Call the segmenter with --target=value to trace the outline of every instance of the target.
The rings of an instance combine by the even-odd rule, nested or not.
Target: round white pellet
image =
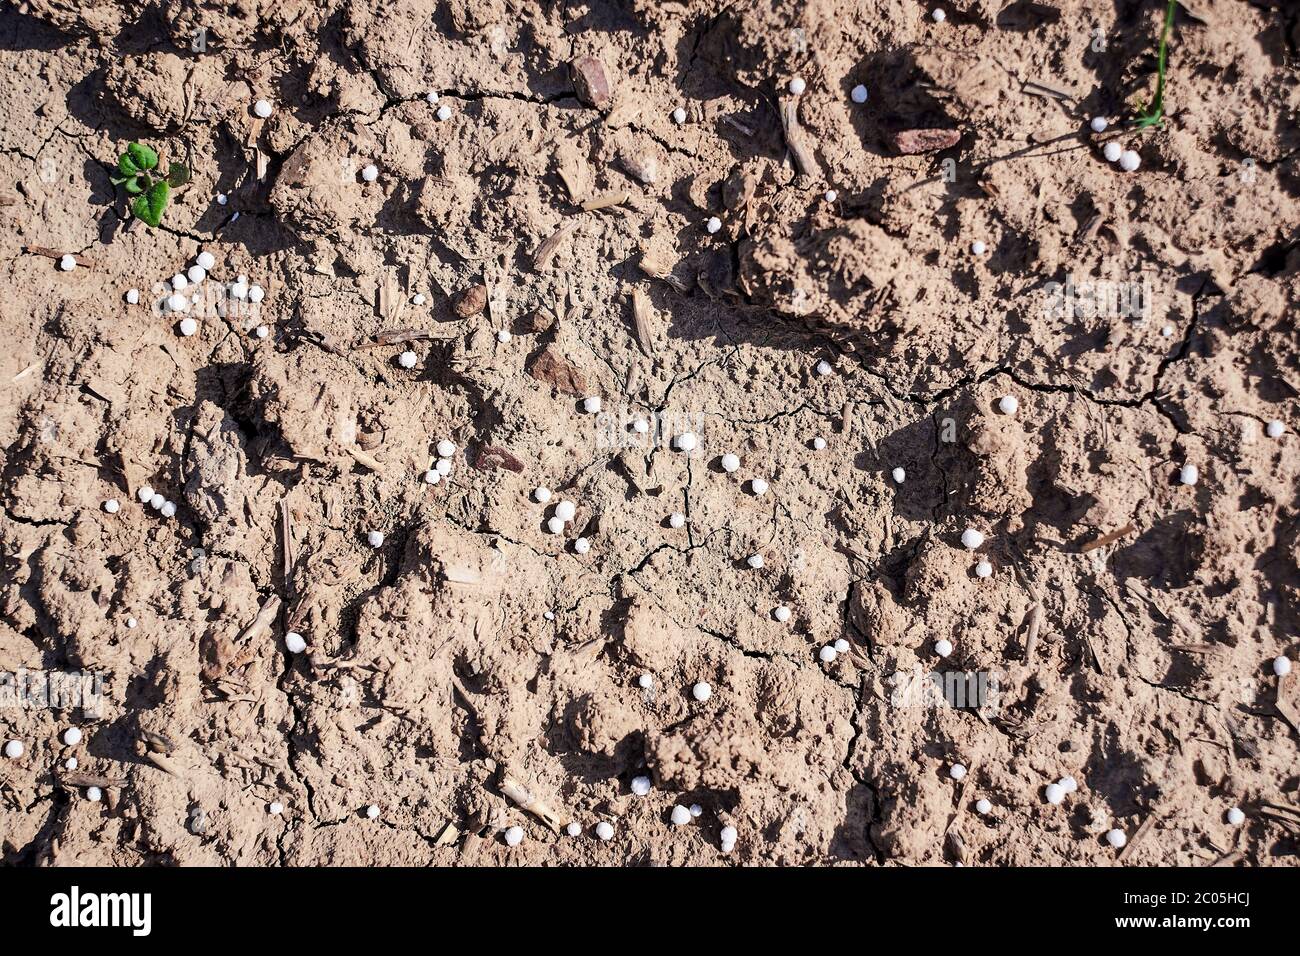
[[[1122,147],[1118,142],[1112,141],[1105,144],[1103,148],[1103,155],[1106,160],[1113,163],[1119,161],[1123,153]]]
[[[824,450],[827,446],[827,442],[823,437],[817,436],[812,439],[812,445],[813,449],[819,451]]]
[[[637,677],[638,686],[644,689],[650,689],[654,684],[654,679],[652,675],[648,673],[643,673]]]
[[[219,205],[224,206],[228,204],[228,198],[226,194],[220,193],[216,195],[216,201]]]
[[[91,786],[86,789],[85,795],[87,800],[91,802],[99,802],[102,798],[103,793],[100,787],[95,786]]]
[[[77,261],[74,255],[68,254],[64,254],[59,261],[59,268],[65,272],[74,270],[77,265]]]
[[[269,327],[265,325],[258,325],[254,333],[258,339],[266,339],[269,335]]]
[[[614,828],[611,824],[605,821],[600,821],[595,828],[595,832],[598,838],[603,841],[608,841],[612,839],[615,833]]]
[[[254,113],[257,117],[265,119],[272,115],[272,106],[270,102],[264,99],[260,99],[255,102],[253,109]]]
[[[1092,118],[1090,122],[1090,126],[1093,132],[1099,134],[1104,132],[1108,126],[1108,120],[1104,117],[1098,116]]]
[[[815,367],[816,374],[823,377],[831,374],[833,370],[833,366],[825,360],[819,360]]]
[[[967,775],[967,768],[963,765],[959,763],[955,763],[950,767],[949,774],[952,779],[958,781],[962,780]]]
[[[582,831],[581,825],[575,821],[571,821],[566,827],[567,834],[572,837],[576,837],[580,835]]]
[[[630,784],[630,788],[632,793],[638,796],[644,796],[648,794],[652,788],[652,782],[649,776],[638,776],[633,778]]]
[[[904,483],[906,478],[906,473],[904,468],[900,467],[896,467],[892,470],[891,475],[896,484],[900,484]]]
[[[189,282],[197,284],[202,282],[206,278],[207,272],[203,267],[196,264],[187,269],[186,276]]]
[[[25,751],[24,745],[21,741],[15,740],[10,740],[5,744],[4,751],[5,758],[16,759],[21,757]]]
[[[833,646],[838,653],[842,654],[847,653],[850,649],[850,644],[847,639],[841,638],[835,641]]]
[[[398,364],[403,368],[408,370],[414,368],[418,361],[418,355],[413,351],[408,350],[402,352],[398,357]]]
[[[935,653],[942,658],[946,658],[952,654],[953,646],[949,640],[940,638],[934,644]]]
[[[589,552],[591,547],[589,539],[583,537],[579,537],[574,542],[574,551],[579,554],[585,554]]]
[[[148,503],[155,493],[151,487],[146,485],[140,488],[137,492],[137,498],[142,503]]]
[[[681,826],[690,822],[692,818],[689,808],[679,805],[675,805],[672,810],[670,817],[671,821],[674,825]]]
[[[512,338],[512,334],[506,329],[501,329],[496,333],[497,341],[503,344],[510,342]]]
[[[1044,790],[1044,796],[1048,803],[1054,805],[1059,805],[1064,801],[1066,794],[1065,789],[1058,783],[1047,784]]]
[[[1245,814],[1239,807],[1233,807],[1228,810],[1226,815],[1227,821],[1230,825],[1237,826],[1241,825],[1245,819]]]
[[[1136,171],[1140,165],[1140,156],[1136,151],[1130,150],[1126,150],[1121,153],[1119,160],[1120,168],[1128,172]]]
[[[676,124],[681,125],[685,123],[687,119],[687,113],[685,109],[681,107],[678,107],[673,110],[671,115],[672,119]]]
[[[539,486],[534,489],[532,494],[533,498],[537,503],[544,504],[548,503],[553,495],[550,489],[544,486]]]
[[[828,203],[832,203],[836,201],[838,197],[837,191],[833,189],[828,189],[824,194],[824,198]]]
[[[306,642],[302,635],[296,632],[289,631],[285,637],[285,644],[286,648],[290,653],[299,654],[303,652],[306,648]]]
[[[1273,420],[1268,423],[1266,427],[1266,433],[1269,438],[1278,439],[1285,433],[1285,426],[1283,422],[1279,420]]]
[[[447,439],[438,440],[435,451],[440,458],[451,458],[457,453],[457,446],[451,441]]]
[[[367,533],[367,541],[370,546],[374,548],[382,547],[385,540],[385,536],[383,532],[377,530],[373,530]]]
[[[689,810],[692,817],[700,817],[703,812],[702,806],[698,804],[690,804]]]
[[[1288,675],[1292,667],[1290,659],[1284,656],[1278,656],[1273,660],[1272,665],[1274,673],[1279,677]]]
[[[695,449],[697,445],[697,438],[695,434],[691,432],[685,432],[678,435],[674,438],[674,446],[680,451],[689,452]]]
[[[439,121],[445,121],[451,118],[453,111],[449,105],[444,104],[439,107],[436,113],[436,116]]]
[[[566,522],[556,514],[547,519],[547,528],[550,533],[555,534],[562,534],[565,528]]]
[[[204,250],[198,254],[196,258],[196,264],[206,271],[212,270],[215,265],[215,258],[213,254]]]
[[[133,288],[128,290],[125,295],[125,299],[128,304],[138,304],[140,297],[139,290]]]
[[[449,476],[453,468],[453,463],[451,458],[439,458],[435,465],[435,469],[441,476],[445,477]]]
[[[442,479],[442,475],[435,468],[431,468],[424,473],[424,482],[431,485],[437,485]]]
[[[695,700],[702,702],[709,700],[712,694],[711,686],[706,682],[697,682],[692,689],[692,695]]]
[[[269,804],[268,811],[273,815],[279,815],[283,813],[284,807],[282,803],[277,801]]]
[[[675,512],[669,515],[668,522],[670,527],[676,529],[682,529],[686,524],[687,520],[685,515],[679,512]]]
[[[379,175],[379,169],[373,164],[367,164],[361,171],[362,179],[367,182],[375,182]]]
[[[859,104],[867,102],[869,93],[867,87],[862,84],[858,84],[852,90],[850,95],[853,102]]]
[[[166,302],[167,307],[170,311],[177,312],[182,312],[187,310],[190,304],[188,299],[184,296],[178,293],[172,293],[167,297]]]
[[[984,255],[987,250],[986,244],[981,240],[974,240],[970,245],[970,250],[973,255],[980,256]]]
[[[186,275],[178,273],[174,275],[170,281],[171,286],[174,290],[179,291],[186,289],[189,285],[189,281]]]
[[[728,452],[721,457],[720,464],[723,470],[728,473],[733,473],[739,469],[741,463],[738,456]]]
[[[988,560],[980,560],[975,567],[975,573],[978,578],[989,578],[993,573],[993,566]]]
[[[74,770],[77,768],[78,764],[77,758],[73,757],[69,757],[64,763],[65,770]]]
[[[1199,470],[1197,466],[1193,464],[1184,464],[1180,470],[1179,480],[1183,485],[1194,486],[1199,481]]]
[[[823,645],[819,650],[818,655],[820,660],[825,663],[833,662],[837,656],[837,652],[832,645]]]
[[[724,844],[730,844],[734,845],[738,838],[738,834],[737,829],[733,826],[729,825],[723,827],[720,833],[720,841]]]
[[[711,234],[716,234],[722,227],[722,222],[718,217],[714,216],[708,219],[706,223],[706,230]]]
[[[197,332],[198,324],[194,318],[190,317],[185,317],[180,322],[178,327],[181,335],[185,337],[191,337]]]
[[[229,294],[231,298],[242,301],[246,299],[249,291],[247,282],[241,279],[229,286]]]
[[[371,804],[366,808],[366,816],[370,819],[377,819],[380,815],[380,806]]]
[[[159,510],[162,517],[167,518],[174,517],[177,511],[177,507],[172,501],[166,501]]]
[[[1013,395],[1005,395],[1000,398],[998,402],[998,407],[1001,412],[1006,415],[1015,415],[1019,407],[1019,400]]]
[[[789,80],[788,85],[789,92],[797,96],[803,94],[806,88],[806,82],[800,77],[794,77]]]
[[[522,827],[518,826],[511,826],[505,830],[504,837],[505,843],[511,847],[516,847],[523,841],[524,835],[524,831]]]
[[[941,23],[945,21],[946,17],[945,11],[941,8],[936,8],[931,15],[934,22]]]
[[[775,620],[781,623],[786,623],[791,619],[792,613],[789,607],[782,605],[775,608],[772,613]]]
[[[591,396],[584,399],[582,404],[584,411],[590,414],[596,414],[600,412],[602,407],[602,401],[600,397],[596,396]]]
[[[760,497],[766,493],[769,487],[769,483],[764,478],[753,478],[750,483],[750,487],[753,494]]]
[[[1058,783],[1066,793],[1075,793],[1078,789],[1078,785],[1077,780],[1072,776],[1068,775],[1061,778]]]
[[[976,802],[975,807],[976,811],[981,815],[986,815],[990,813],[992,809],[992,804],[987,798],[981,798]]]
[[[573,501],[565,499],[559,502],[555,508],[555,516],[567,523],[573,521],[576,515],[576,505]]]
[[[638,418],[633,421],[632,426],[633,430],[639,434],[645,434],[649,432],[650,428],[649,422],[643,418]]]
[[[158,493],[154,493],[150,499],[150,506],[155,510],[161,510],[166,503],[166,500],[162,494]]]
[[[1106,839],[1110,846],[1116,849],[1121,849],[1126,845],[1127,841],[1126,835],[1122,830],[1116,829],[1111,829],[1106,834]]]
[[[749,556],[746,560],[747,565],[752,569],[762,569],[765,563],[764,558],[761,554],[756,553]]]
[[[62,737],[64,744],[68,746],[75,746],[80,743],[83,738],[83,733],[80,728],[74,727],[67,728]]]
[[[437,92],[431,91],[425,95],[426,101],[431,105],[437,104],[439,100],[439,95]]]
[[[973,528],[966,528],[961,535],[961,542],[964,547],[970,550],[974,550],[978,548],[983,544],[985,539],[983,534],[979,531]]]
[[[254,284],[249,286],[248,291],[248,299],[252,304],[260,303],[265,298],[265,291],[260,285]]]
[[[114,514],[118,512],[120,508],[120,505],[117,499],[108,499],[103,504],[104,511],[110,514]]]
[[[127,629],[134,629],[138,626],[138,622],[136,618],[132,617],[128,617],[126,623]]]

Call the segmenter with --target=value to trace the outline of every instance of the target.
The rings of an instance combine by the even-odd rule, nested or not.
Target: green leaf
[[[129,195],[137,195],[145,191],[149,184],[149,180],[147,176],[142,175],[123,180],[121,184]]]
[[[178,162],[170,162],[167,180],[173,188],[178,188],[188,183],[191,178],[191,172],[187,166]]]
[[[131,176],[156,167],[158,163],[158,157],[156,152],[150,148],[136,143],[131,143],[119,159],[118,168],[125,176]]]
[[[158,180],[144,194],[137,197],[132,204],[132,211],[135,216],[151,227],[157,227],[161,221],[163,213],[170,197],[170,187],[166,180]]]

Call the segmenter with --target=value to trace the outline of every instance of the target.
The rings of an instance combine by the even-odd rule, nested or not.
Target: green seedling
[[[1161,124],[1164,113],[1163,99],[1166,77],[1168,37],[1172,27],[1177,0],[1168,0],[1167,8],[1158,48],[1158,80],[1154,98],[1149,110],[1140,100],[1138,103],[1136,125],[1139,130]]]
[[[160,161],[157,152],[146,146],[132,142],[119,157],[115,174],[111,176],[112,182],[123,189],[131,199],[130,206],[133,215],[151,227],[159,226],[173,189],[183,186],[190,181],[190,170],[182,163],[170,162],[166,176],[159,175]]]

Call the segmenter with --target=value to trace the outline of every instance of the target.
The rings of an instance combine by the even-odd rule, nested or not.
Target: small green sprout
[[[173,188],[178,188],[189,182],[191,175],[188,167],[181,163],[170,162],[166,176],[160,176],[158,172],[160,161],[156,151],[139,143],[131,143],[119,158],[115,174],[110,177],[114,184],[122,187],[131,200],[130,207],[133,215],[151,227],[159,226]]]
[[[1158,48],[1158,79],[1154,99],[1149,110],[1140,100],[1137,104],[1138,115],[1136,125],[1139,130],[1161,124],[1164,113],[1163,97],[1166,77],[1168,37],[1173,24],[1177,0],[1168,0],[1167,8]]]

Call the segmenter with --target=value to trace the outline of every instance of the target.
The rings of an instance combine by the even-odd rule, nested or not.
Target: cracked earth
[[[1180,865],[1295,863],[1300,822],[1296,685],[1272,664],[1299,654],[1296,402],[1300,395],[1299,21],[1285,3],[1197,0],[1177,8],[1163,125],[1136,133],[1124,121],[1154,87],[1162,2],[958,0],[939,24],[913,0],[735,3],[295,2],[235,4],[31,0],[0,10],[0,268],[4,269],[0,673],[99,673],[102,708],[0,705],[0,737],[24,752],[0,762],[0,859],[19,864]],[[157,230],[136,222],[108,176],[133,140],[192,167]],[[194,286],[194,336],[156,306],[202,250],[216,263]],[[988,677],[989,697],[960,703],[920,692],[931,673]],[[572,62],[587,55],[604,64],[610,99],[579,98]],[[941,151],[900,154],[897,136],[919,128],[956,131]],[[1141,290],[1138,312],[1093,307],[1100,289]],[[1132,173],[1103,158],[1110,141],[1141,155]],[[240,275],[266,291],[258,304],[227,297]],[[456,444],[449,473],[428,484],[442,439]],[[561,499],[577,507],[559,535],[547,527]],[[1053,805],[1044,788],[1069,775],[1078,788]],[[176,505],[171,518],[138,499],[141,487]]]

